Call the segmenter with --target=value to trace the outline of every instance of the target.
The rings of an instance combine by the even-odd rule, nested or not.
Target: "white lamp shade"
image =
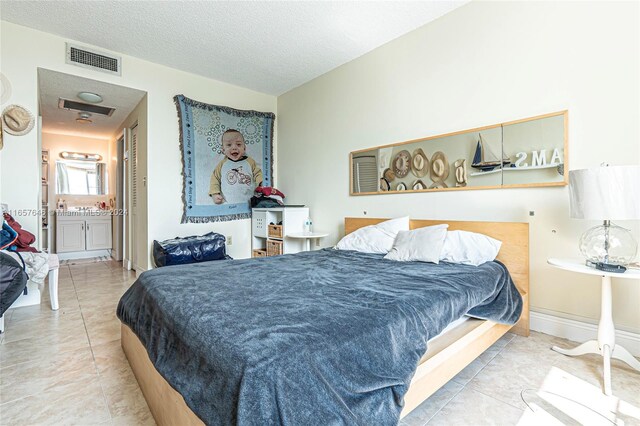
[[[577,219],[600,220],[640,220],[640,166],[611,166],[569,171],[569,178],[570,202],[571,217]]]

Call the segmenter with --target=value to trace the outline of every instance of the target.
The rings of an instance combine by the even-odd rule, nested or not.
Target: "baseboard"
[[[581,321],[574,320],[538,312],[530,311],[530,329],[536,331],[555,336],[569,339],[578,342],[582,342],[597,338],[597,325]],[[636,357],[640,356],[640,334],[622,330],[616,330],[616,343],[624,347],[632,353]]]
[[[109,257],[110,255],[110,250],[106,249],[102,250],[81,251],[75,252],[57,253],[59,260],[64,260],[81,259],[106,256]]]

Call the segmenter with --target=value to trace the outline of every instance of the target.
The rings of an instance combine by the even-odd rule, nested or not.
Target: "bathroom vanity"
[[[73,258],[94,257],[111,254],[109,252],[112,248],[112,216],[110,211],[91,209],[78,209],[76,210],[56,211],[56,252],[63,258]]]

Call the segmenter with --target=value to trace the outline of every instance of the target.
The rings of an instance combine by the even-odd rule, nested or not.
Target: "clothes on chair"
[[[45,279],[49,271],[49,259],[50,255],[47,253],[43,253],[21,252],[20,254],[8,251],[2,251],[13,258],[19,263],[21,263],[19,256],[21,256],[25,266],[25,270],[30,280],[39,286],[43,286],[45,282]]]
[[[17,240],[15,243],[17,247],[17,251],[37,252],[36,248],[31,246],[35,241],[35,235],[28,231],[22,228],[22,227],[9,213],[4,213],[4,219],[9,226],[15,231],[17,232],[18,236]]]

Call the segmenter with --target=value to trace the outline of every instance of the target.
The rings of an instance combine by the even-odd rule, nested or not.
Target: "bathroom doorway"
[[[131,160],[131,138],[146,142],[146,137],[138,138],[138,121],[146,121],[146,92],[131,88],[50,70],[38,68],[39,113],[42,121],[40,128],[41,152],[43,164],[41,200],[44,213],[41,234],[42,247],[51,253],[56,253],[61,260],[90,259],[111,259],[122,262],[124,268],[137,269],[137,242],[146,246],[146,242],[135,233],[137,220],[146,220],[146,214],[133,216],[133,201],[144,197],[146,206],[146,187],[137,184],[136,162]]]

